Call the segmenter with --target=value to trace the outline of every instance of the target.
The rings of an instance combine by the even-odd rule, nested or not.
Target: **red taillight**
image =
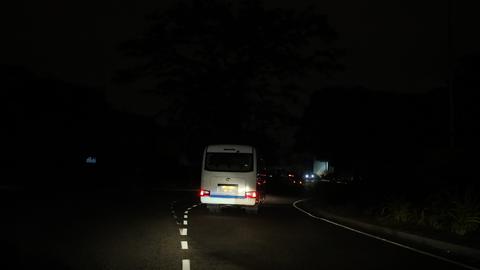
[[[201,189],[200,192],[200,197],[203,197],[210,196],[210,191],[208,190]]]
[[[248,191],[250,192],[246,192],[245,197],[248,198],[257,198],[257,192],[255,191]]]
[[[257,178],[257,183],[256,181],[257,185],[261,185],[264,184],[262,185],[266,184],[266,180],[261,178]]]

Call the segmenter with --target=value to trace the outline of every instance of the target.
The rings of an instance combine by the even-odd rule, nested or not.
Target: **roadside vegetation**
[[[454,192],[450,191],[440,191],[428,196],[419,202],[414,202],[406,198],[392,196],[384,200],[380,207],[377,206],[373,212],[378,220],[385,224],[404,225],[414,225],[431,228],[440,231],[446,231],[463,236],[478,231],[480,223],[480,194],[473,190],[466,190]]]
[[[442,240],[451,240],[480,248],[477,242],[480,237],[480,190],[476,186],[454,187],[442,187],[424,194],[418,194],[395,192],[390,193],[375,191],[370,187],[362,185],[343,185],[319,182],[311,191],[314,196],[323,209],[338,215],[355,218],[382,226],[389,227]]]

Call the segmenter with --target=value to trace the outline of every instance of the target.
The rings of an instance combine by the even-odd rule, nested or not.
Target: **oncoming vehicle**
[[[208,209],[212,212],[219,212],[222,206],[236,206],[244,208],[249,213],[257,213],[259,205],[264,200],[264,194],[257,186],[257,155],[256,150],[253,146],[243,145],[208,145],[204,151],[202,165],[201,182],[200,197],[201,203],[206,204]]]

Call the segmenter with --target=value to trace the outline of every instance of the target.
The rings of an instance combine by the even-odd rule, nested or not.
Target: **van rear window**
[[[249,172],[253,170],[253,154],[245,153],[207,153],[205,163],[205,170],[212,171],[240,172]]]

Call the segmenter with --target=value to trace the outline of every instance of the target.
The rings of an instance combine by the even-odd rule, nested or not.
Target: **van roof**
[[[223,144],[219,144],[217,145],[208,145],[206,148],[206,152],[211,152],[230,153],[253,153],[253,146],[245,145],[233,145]]]

